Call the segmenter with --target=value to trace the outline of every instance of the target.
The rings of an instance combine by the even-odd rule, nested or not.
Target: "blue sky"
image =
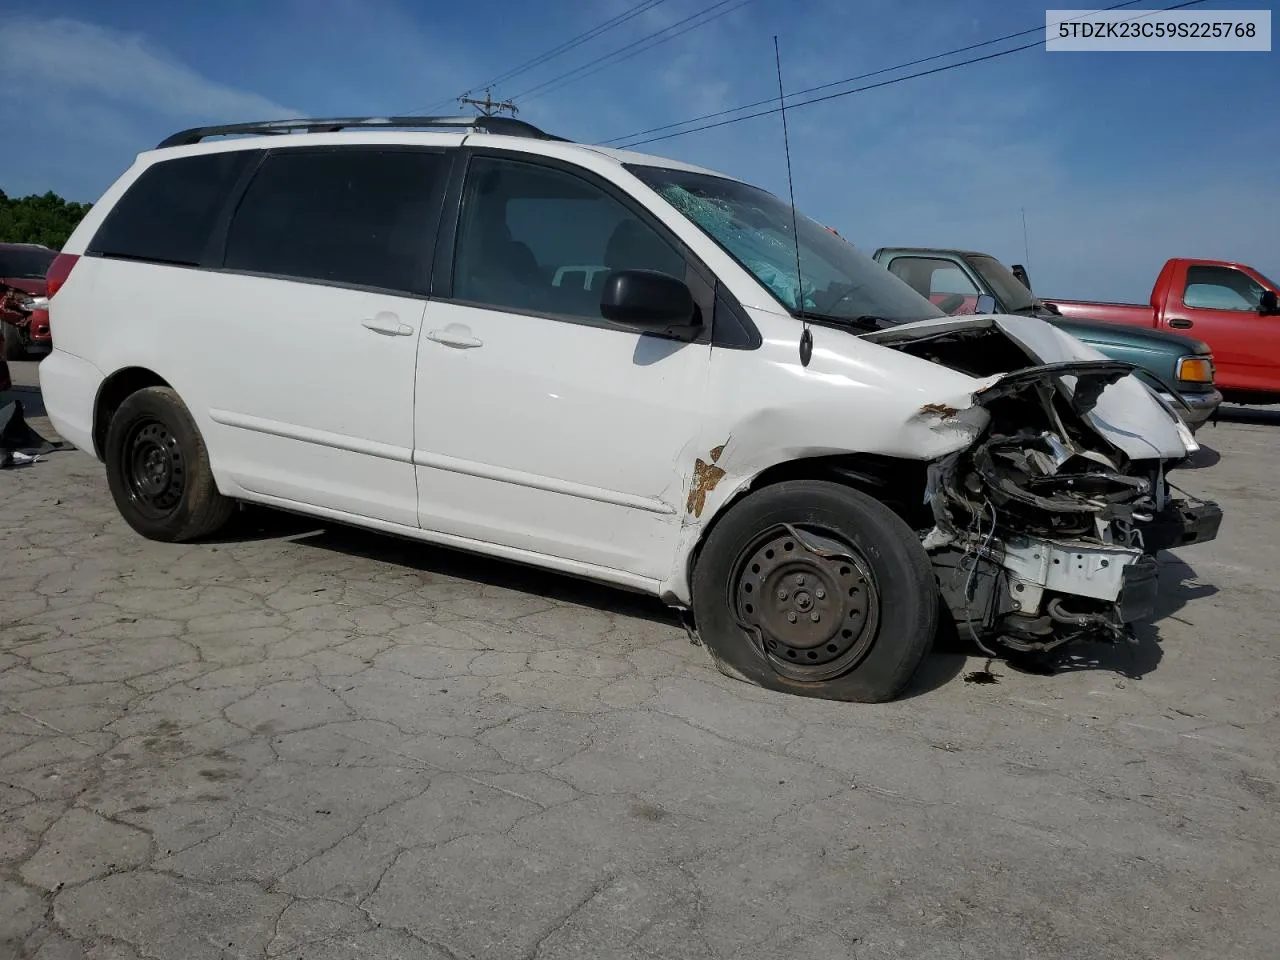
[[[1280,280],[1280,53],[1050,53],[1037,49],[789,113],[797,205],[868,251],[887,244],[952,245],[986,250],[1010,263],[1030,261],[1033,284],[1046,295],[1144,300],[1161,262],[1175,254],[1243,260]],[[208,121],[420,111],[466,90],[633,6],[635,0],[513,2],[496,0],[482,6],[401,0],[224,0],[196,5],[135,0],[0,0],[0,188],[13,195],[53,190],[71,199],[92,200],[143,150],[174,130]],[[776,94],[772,36],[779,35],[788,90],[838,80],[1044,23],[1044,5],[970,0],[755,0],[720,19],[573,84],[521,102],[521,118],[574,139],[600,141]],[[722,170],[786,195],[780,122],[774,115],[641,148]],[[712,0],[664,0],[654,8],[546,65],[505,82],[495,93],[509,97],[705,8]],[[1230,0],[1203,9],[1262,6]],[[1024,247],[1021,210],[1026,209],[1029,243]]]

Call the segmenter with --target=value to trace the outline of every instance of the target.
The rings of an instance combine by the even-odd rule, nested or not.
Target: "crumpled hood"
[[[1135,376],[1126,374],[1105,387],[1091,408],[1081,416],[1105,439],[1132,459],[1179,459],[1199,448],[1174,411]],[[1108,361],[1104,354],[1043,320],[1027,316],[994,315],[986,316],[942,317],[896,326],[862,335],[862,339],[887,347],[927,339],[958,331],[997,329],[1028,356],[1029,366],[1058,364],[1075,361]],[[1057,381],[1070,400],[1075,398],[1078,378],[1051,366],[1042,376]],[[1019,370],[978,380],[977,395],[1008,379],[1018,378]]]

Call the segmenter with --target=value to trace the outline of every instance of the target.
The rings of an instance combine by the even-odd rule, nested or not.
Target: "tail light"
[[[53,297],[66,282],[79,257],[73,254],[59,253],[51,264],[46,275],[47,297]]]
[[[1211,357],[1199,356],[1183,356],[1177,361],[1176,374],[1176,379],[1183,382],[1191,383],[1212,384],[1214,377],[1214,367]]]

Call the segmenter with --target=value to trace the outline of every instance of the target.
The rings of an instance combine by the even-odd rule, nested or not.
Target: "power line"
[[[521,64],[490,82],[493,84],[501,83],[548,61],[642,14],[666,1],[664,0],[645,0],[627,11],[584,33],[564,43],[543,55],[532,59]]]
[[[1041,46],[1040,41],[986,55],[860,87],[790,104],[788,109],[794,109],[902,82],[908,80],[943,72],[965,66],[998,58]],[[628,148],[666,140],[778,113],[782,107],[768,109],[655,137],[633,141],[622,146]]]
[[[548,93],[598,72],[606,67],[615,65],[715,20],[747,5],[753,0],[719,0],[714,3],[679,21],[652,33],[634,42],[547,80],[517,95],[513,99],[519,100]],[[687,31],[675,32],[679,28],[703,16],[707,18],[689,26]]]
[[[707,124],[664,136],[639,139],[635,138],[733,114],[774,103],[773,97],[676,122],[669,123],[603,141],[605,145],[614,144],[630,147],[664,140],[778,112],[777,107],[716,123]],[[926,57],[793,92],[787,97],[796,97],[892,72],[999,43],[1045,30],[1044,25],[1031,28]],[[977,63],[1040,46],[1038,42],[992,54],[858,88],[797,103],[791,106],[803,106],[850,94],[867,91],[902,81],[930,75],[973,63]],[[1141,19],[1155,14],[1197,5],[1205,0],[1190,0],[1167,8],[1148,11],[1132,19]],[[1133,5],[1141,0],[1125,0],[1096,12],[1106,12]]]
[[[489,88],[535,68],[658,6],[667,0],[640,0],[642,1],[606,21],[542,53],[523,62],[494,78],[469,89]],[[427,113],[461,98],[457,97],[448,97],[426,108],[411,113]]]

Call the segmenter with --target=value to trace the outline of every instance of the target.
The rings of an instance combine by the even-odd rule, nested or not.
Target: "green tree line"
[[[0,189],[0,242],[37,243],[55,249],[61,249],[70,234],[90,209],[91,204],[70,202],[51,192],[12,199]]]

